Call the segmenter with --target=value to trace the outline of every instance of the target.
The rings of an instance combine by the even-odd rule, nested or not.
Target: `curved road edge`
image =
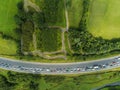
[[[111,69],[120,67],[120,56],[116,56],[114,57],[108,58],[96,60],[90,61],[81,62],[65,63],[46,63],[32,62],[17,60],[15,60],[7,58],[0,57],[0,68],[2,69],[9,70],[13,71],[26,73],[41,74],[75,74],[86,73],[97,72],[105,70],[109,70]]]

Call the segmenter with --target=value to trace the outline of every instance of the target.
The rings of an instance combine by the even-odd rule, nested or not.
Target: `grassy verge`
[[[70,63],[75,62],[81,62],[88,61],[97,60],[101,59],[108,58],[120,55],[120,54],[116,52],[117,53],[102,55],[103,56],[99,55],[98,56],[94,56],[90,57],[92,56],[87,57],[81,56],[76,58],[79,58],[77,59],[74,57],[72,57],[68,55],[67,58],[69,59],[66,60],[62,59],[52,60],[44,59],[40,57],[37,57],[33,56],[35,57],[31,56],[21,56],[17,55],[19,56],[15,55],[0,55],[0,57],[11,58],[12,59],[24,61],[35,62],[51,63],[68,63],[72,62]]]

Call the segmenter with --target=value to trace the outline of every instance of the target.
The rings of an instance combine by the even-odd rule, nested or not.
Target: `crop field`
[[[12,37],[17,38],[17,36],[14,31],[14,30],[16,27],[15,21],[14,20],[14,16],[17,12],[17,6],[16,6],[19,1],[22,1],[20,0],[3,0],[5,1],[1,0],[0,1],[0,14],[1,12],[0,17],[0,32],[2,32],[7,35]]]
[[[120,5],[120,0],[108,0],[110,1],[104,0],[93,0],[91,4],[90,13],[88,25],[88,29],[93,35],[97,37],[100,36],[106,39],[119,38],[120,36],[120,24],[119,26],[120,22],[120,9],[119,11]]]
[[[67,6],[69,17],[70,28],[71,27],[79,28],[78,27],[81,19],[82,13],[83,8],[82,3],[84,1],[80,0],[68,0],[67,5]]]
[[[57,29],[46,29],[42,30],[38,30],[36,31],[37,43],[37,47],[39,50],[46,51],[54,51],[62,49],[61,48],[62,43],[61,38],[61,30]]]
[[[46,25],[51,26],[60,26],[65,27],[66,23],[65,25],[65,13],[64,0],[34,0],[37,2],[35,3],[39,5],[41,10],[44,14],[45,21]]]

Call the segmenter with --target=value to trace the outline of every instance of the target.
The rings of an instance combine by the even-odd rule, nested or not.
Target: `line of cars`
[[[85,71],[93,71],[98,70],[107,69],[115,67],[119,67],[120,65],[120,57],[118,57],[109,62],[102,64],[95,64],[91,66],[88,67],[87,65]]]
[[[100,63],[99,61],[99,64],[95,64],[93,63],[90,65],[87,63],[82,66],[81,64],[79,65],[72,65],[72,68],[71,65],[67,66],[64,65],[64,68],[61,64],[61,66],[50,67],[50,66],[48,67],[47,65],[47,67],[43,65],[44,66],[37,67],[39,66],[35,66],[29,65],[27,67],[27,64],[23,65],[18,63],[19,64],[12,64],[8,62],[6,62],[0,61],[0,68],[6,69],[9,70],[24,72],[31,73],[37,73],[35,74],[39,73],[38,74],[40,73],[45,74],[43,73],[48,74],[53,74],[51,73],[56,74],[64,73],[62,74],[67,73],[65,74],[70,73],[78,73],[83,72],[96,71],[104,69],[108,69],[113,67],[117,67],[120,66],[120,58],[118,58],[120,57],[116,58],[105,63]]]

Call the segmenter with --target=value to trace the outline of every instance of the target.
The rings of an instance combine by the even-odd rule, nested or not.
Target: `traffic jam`
[[[4,69],[9,70],[20,72],[28,73],[41,74],[68,74],[72,73],[70,74],[85,72],[93,72],[102,70],[106,69],[117,68],[115,67],[120,67],[120,57],[116,57],[118,58],[114,58],[113,60],[107,61],[106,62],[100,61],[95,63],[91,62],[89,65],[88,63],[80,64],[82,63],[78,64],[74,64],[66,65],[68,64],[61,65],[63,64],[59,65],[38,65],[40,64],[34,65],[36,64],[32,65],[33,64],[29,65],[29,63],[22,63],[18,64],[20,63],[5,62],[0,60],[0,68]]]

